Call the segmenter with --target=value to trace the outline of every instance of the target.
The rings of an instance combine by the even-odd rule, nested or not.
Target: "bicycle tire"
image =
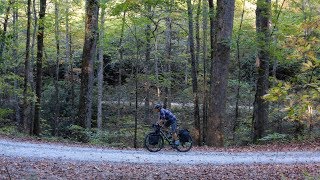
[[[147,134],[144,141],[144,145],[147,150],[151,152],[157,152],[161,150],[164,146],[164,140],[162,136],[161,135],[154,132]],[[159,139],[157,144],[155,145],[153,145],[149,144],[149,137],[151,136],[159,136]]]
[[[180,152],[187,152],[192,148],[193,142],[192,138],[189,134],[188,137],[188,141],[186,142],[180,142],[178,146],[175,146],[176,149]]]

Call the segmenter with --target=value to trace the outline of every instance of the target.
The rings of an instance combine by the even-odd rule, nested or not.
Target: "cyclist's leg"
[[[177,121],[176,120],[172,122],[171,127],[172,135],[175,145],[179,145],[178,137],[177,134],[176,129],[177,131]]]

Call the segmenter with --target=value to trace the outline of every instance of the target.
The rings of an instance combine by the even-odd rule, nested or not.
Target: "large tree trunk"
[[[255,142],[263,136],[265,131],[265,126],[268,121],[268,112],[269,104],[262,98],[267,92],[269,84],[269,68],[270,54],[269,50],[270,40],[270,31],[269,24],[270,20],[271,0],[257,0],[256,19],[257,42],[258,50],[258,54],[257,61],[258,59],[257,68],[257,78],[255,99],[254,103],[253,126],[253,141]]]
[[[103,74],[104,64],[103,59],[104,41],[104,30],[105,12],[106,6],[105,4],[101,4],[102,7],[101,12],[100,23],[99,38],[98,57],[98,64],[99,62],[98,71],[98,100],[97,119],[97,125],[99,130],[102,130],[102,109],[103,91]]]
[[[203,21],[203,25],[202,30],[203,28],[203,43],[202,47],[203,51],[203,123],[202,136],[202,140],[205,144],[206,141],[207,131],[207,113],[208,105],[207,101],[208,97],[207,88],[207,35],[208,17],[208,1],[204,0],[203,1],[202,11]]]
[[[29,132],[30,126],[27,125],[29,124],[28,117],[29,111],[28,107],[30,107],[28,101],[28,93],[27,95],[28,89],[29,78],[30,66],[30,62],[29,64],[30,56],[30,39],[31,19],[31,0],[28,0],[27,11],[27,20],[26,39],[25,59],[24,62],[24,74],[23,93],[23,98],[22,115],[21,119],[22,119],[20,126],[25,132]]]
[[[225,121],[226,108],[227,94],[228,72],[228,68],[230,61],[230,49],[232,36],[233,22],[234,12],[234,8],[235,0],[218,0],[217,3],[216,32],[215,30],[214,48],[214,57],[212,57],[211,61],[215,61],[213,63],[211,74],[211,93],[210,112],[208,122],[208,128],[210,128],[208,135],[208,142],[207,140],[209,146],[223,146],[224,142],[223,131],[223,123],[227,122]]]
[[[37,36],[37,59],[36,66],[37,70],[36,79],[36,98],[37,96],[35,107],[35,113],[33,125],[33,134],[37,136],[41,135],[40,134],[40,122],[41,102],[42,82],[42,65],[43,59],[44,39],[44,20],[46,8],[46,0],[40,0],[40,4],[39,19],[41,23],[39,23],[38,31]]]
[[[198,135],[195,140],[198,145],[201,143],[200,134],[201,129],[200,124],[199,105],[198,89],[197,74],[197,65],[195,57],[194,37],[193,36],[193,17],[191,0],[187,0],[188,9],[189,29],[189,34],[188,38],[190,47],[191,62],[191,66],[192,84],[193,93],[194,99],[193,97],[194,105],[194,124]]]
[[[92,106],[92,102],[93,80],[93,62],[96,56],[97,35],[98,27],[98,20],[99,4],[98,0],[86,0],[86,10],[85,33],[85,37],[83,50],[82,61],[81,87],[80,90],[79,110],[78,114],[77,123],[80,127],[91,128]]]

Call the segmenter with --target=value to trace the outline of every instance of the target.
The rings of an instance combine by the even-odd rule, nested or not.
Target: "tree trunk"
[[[149,75],[150,73],[148,67],[151,59],[150,54],[151,56],[151,25],[147,23],[145,31],[146,38],[146,42],[145,61],[144,67],[145,77],[145,117],[144,119],[145,123],[149,124],[151,120],[150,119],[150,91],[150,86]],[[151,16],[151,5],[147,3],[146,8],[148,14],[147,16]],[[150,18],[152,17],[148,17]]]
[[[194,104],[194,124],[198,135],[195,139],[199,146],[201,142],[200,136],[199,136],[201,133],[199,109],[199,101],[198,92],[197,73],[197,69],[196,64],[194,44],[193,29],[193,17],[191,0],[187,0],[188,9],[189,29],[189,36],[188,36],[190,51],[191,61],[191,65],[192,71],[191,69],[192,79],[192,85],[194,100],[193,98]]]
[[[118,85],[118,95],[117,99],[118,103],[117,110],[117,115],[119,119],[121,115],[121,107],[120,103],[121,97],[120,93],[121,89],[120,90],[121,86],[122,77],[121,79],[122,73],[122,69],[121,64],[123,61],[123,56],[124,52],[123,43],[124,32],[124,28],[126,21],[126,10],[124,13],[123,11],[122,24],[120,37],[119,48],[119,57],[120,55],[119,64],[119,72],[118,76],[119,80]]]
[[[36,98],[37,96],[35,107],[35,113],[33,125],[33,134],[37,136],[41,135],[40,134],[40,119],[41,103],[42,83],[42,65],[43,59],[44,39],[44,20],[46,8],[46,0],[40,0],[40,5],[39,18],[41,23],[39,23],[38,31],[37,36],[37,58],[36,67],[37,71],[36,78]]]
[[[270,42],[270,31],[269,24],[270,20],[271,0],[257,0],[256,19],[257,42],[258,50],[258,61],[259,61],[257,69],[257,74],[256,91],[254,103],[253,126],[253,141],[255,142],[263,136],[265,131],[265,126],[268,121],[268,112],[269,104],[262,97],[267,93],[269,84],[269,70],[270,54],[269,50]]]
[[[208,1],[204,0],[203,0],[203,4],[202,8],[203,8],[202,12],[203,20],[203,60],[203,102],[203,121],[202,138],[202,142],[204,143],[206,142],[207,130],[207,112],[208,106],[207,108],[208,103],[207,98],[208,100],[207,85],[207,32],[208,14]]]
[[[104,64],[103,59],[104,41],[104,29],[105,15],[105,11],[106,5],[100,3],[102,7],[101,11],[100,24],[99,42],[98,53],[98,60],[99,64],[98,69],[98,101],[97,120],[97,125],[99,130],[102,130],[102,109],[103,91],[103,74]]]
[[[29,63],[28,82],[29,83],[31,88],[31,92],[35,93],[36,86],[34,74],[36,74],[35,61],[36,63],[35,50],[37,34],[38,20],[36,8],[36,0],[33,0],[32,5],[33,13],[32,11],[34,23],[33,24],[33,28],[31,46],[31,58]],[[29,134],[33,134],[33,120],[35,116],[35,106],[36,102],[35,101],[31,101],[33,102],[29,104],[28,109],[30,109],[28,113],[29,113],[28,116],[28,124]]]
[[[199,68],[200,54],[200,24],[199,26],[200,22],[201,5],[201,0],[198,0],[196,15],[195,20],[195,28],[196,34],[195,32],[196,39],[195,37],[196,41],[196,50],[195,57],[196,65],[197,73]]]
[[[6,9],[5,14],[3,26],[3,30],[0,34],[0,61],[1,63],[4,59],[3,58],[3,52],[5,48],[6,38],[7,29],[8,25],[9,16],[12,3],[12,2],[13,1],[9,0],[8,5]]]
[[[18,41],[18,8],[15,6],[14,5],[13,12],[13,41],[12,56],[15,61],[16,59],[16,65],[14,69],[16,75],[17,73],[18,75],[18,64],[19,66],[18,49],[19,44]],[[16,94],[14,95],[15,103],[15,115],[16,121],[18,125],[21,124],[21,117],[19,99],[18,94]],[[14,89],[16,89],[16,91],[19,87],[18,84],[18,80],[15,79],[14,82]],[[13,2],[16,3],[16,1]]]
[[[172,13],[171,7],[173,6],[170,6],[166,8],[168,15],[166,18],[166,22],[165,39],[166,42],[165,47],[165,61],[166,67],[165,71],[167,72],[168,76],[169,83],[172,80],[171,76],[171,72],[172,54],[172,24],[171,11]],[[164,108],[171,108],[171,104],[170,100],[171,94],[171,82],[169,85],[164,88],[164,104],[163,102]],[[172,0],[170,2],[171,5],[173,5],[174,1]]]
[[[53,120],[54,128],[54,135],[57,136],[58,134],[59,121],[59,117],[60,111],[59,112],[60,107],[59,100],[59,72],[60,54],[60,31],[59,10],[59,6],[58,2],[55,2],[55,31],[56,49],[56,64],[54,83],[55,91],[53,100],[54,99],[55,99],[54,110],[54,122]]]
[[[86,12],[85,33],[85,37],[83,50],[82,61],[81,87],[80,90],[79,111],[77,120],[77,124],[82,127],[87,128],[91,128],[92,106],[92,102],[93,80],[93,62],[96,56],[97,35],[98,27],[98,20],[99,4],[98,0],[86,0]]]
[[[223,131],[223,123],[227,122],[225,121],[226,109],[227,93],[228,73],[228,68],[230,61],[230,49],[232,36],[233,22],[234,12],[234,8],[235,0],[217,0],[217,8],[216,27],[214,43],[214,57],[212,57],[213,64],[211,74],[211,93],[210,112],[208,122],[208,128],[210,128],[208,135],[208,142],[207,140],[209,146],[223,146],[224,142]]]
[[[20,125],[23,129],[25,132],[29,132],[30,126],[27,125],[29,124],[28,117],[29,112],[28,108],[29,106],[28,99],[28,93],[27,95],[28,89],[29,78],[30,66],[30,62],[29,64],[30,56],[30,50],[29,52],[30,46],[30,38],[31,18],[31,0],[28,0],[27,11],[27,20],[26,39],[25,59],[24,62],[24,76],[23,91],[23,95],[22,118],[21,116],[22,121]]]
[[[236,95],[235,115],[235,119],[233,125],[233,140],[235,143],[235,139],[236,131],[237,129],[239,124],[239,120],[238,120],[240,115],[239,114],[239,103],[240,99],[241,75],[241,68],[240,51],[240,39],[242,32],[242,26],[245,9],[245,0],[243,2],[243,7],[241,15],[240,25],[239,27],[238,34],[236,42],[236,50],[237,48],[236,55],[236,59],[238,66],[238,73],[237,75],[238,81]]]

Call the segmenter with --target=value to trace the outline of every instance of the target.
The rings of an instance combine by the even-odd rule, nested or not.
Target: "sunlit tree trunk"
[[[85,36],[82,59],[81,85],[80,90],[79,110],[78,114],[77,123],[80,127],[91,128],[92,108],[92,102],[93,80],[93,62],[96,57],[96,53],[98,24],[99,0],[86,0]]]

